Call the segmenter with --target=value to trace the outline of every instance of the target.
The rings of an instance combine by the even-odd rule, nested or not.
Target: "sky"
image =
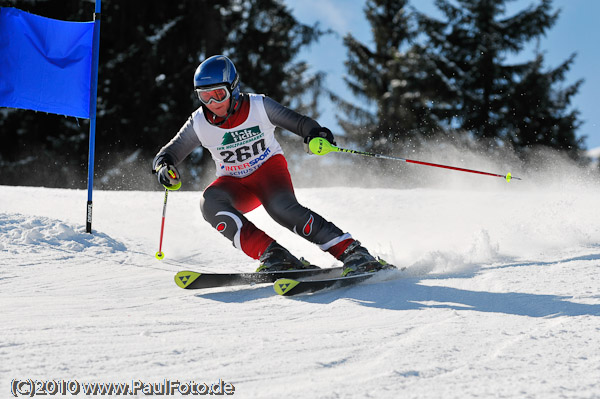
[[[600,78],[598,70],[600,63],[600,49],[597,44],[600,37],[600,24],[598,20],[600,13],[600,0],[553,0],[553,8],[562,10],[556,23],[540,41],[540,49],[545,53],[545,68],[554,68],[561,64],[573,53],[578,53],[563,84],[570,85],[583,78],[584,82],[572,100],[572,107],[580,111],[579,119],[583,122],[577,132],[578,137],[587,136],[583,145],[589,149],[600,147],[600,113],[597,108],[597,94],[600,90]],[[309,62],[315,71],[327,72],[326,86],[334,92],[353,99],[343,80],[346,71],[344,65],[347,55],[342,40],[345,34],[350,33],[363,43],[370,43],[371,39],[370,27],[363,13],[365,1],[331,0],[285,0],[286,5],[292,10],[294,16],[302,23],[312,24],[318,21],[323,29],[332,29],[336,34],[327,36],[301,53],[300,58]],[[320,123],[331,128],[334,133],[341,131],[335,120],[335,108],[326,98],[322,99]],[[432,0],[414,0],[409,3],[420,11],[432,16],[441,16]],[[530,5],[539,4],[540,0],[515,0],[507,4],[507,16],[524,9]],[[533,58],[533,53],[536,43],[531,43],[528,49],[516,56],[515,60],[528,60]]]

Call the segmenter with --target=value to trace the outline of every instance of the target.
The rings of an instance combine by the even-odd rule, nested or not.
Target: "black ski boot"
[[[360,241],[355,241],[348,246],[348,247],[339,258],[344,264],[342,274],[343,277],[370,272],[375,272],[384,269],[394,268],[394,266],[388,264],[384,260],[375,258],[370,254],[366,248],[362,247]]]
[[[267,248],[260,258],[260,265],[256,271],[257,272],[267,272],[291,270],[306,269],[317,269],[318,267],[311,264],[303,258],[298,259],[294,256],[286,249],[276,242],[274,240]]]

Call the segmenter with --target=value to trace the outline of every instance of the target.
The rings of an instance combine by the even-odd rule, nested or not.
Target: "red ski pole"
[[[311,140],[309,143],[310,150],[317,155],[324,155],[330,152],[342,152],[355,154],[382,159],[396,160],[410,163],[448,169],[458,171],[478,174],[496,177],[503,177],[508,183],[512,179],[521,180],[520,178],[512,176],[510,172],[505,175],[492,173],[468,169],[445,165],[426,162],[378,154],[340,148],[333,145],[323,138],[318,137]]]
[[[164,201],[162,213],[162,217],[161,228],[160,237],[159,250],[155,255],[155,256],[158,260],[162,260],[164,258],[164,254],[162,251],[163,234],[164,232],[165,219],[167,204],[168,194],[169,190],[165,189]]]

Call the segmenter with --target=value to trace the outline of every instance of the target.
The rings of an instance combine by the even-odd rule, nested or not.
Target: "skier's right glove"
[[[166,189],[171,190],[178,190],[181,186],[180,175],[176,167],[173,165],[165,163],[161,163],[155,168],[155,172],[157,175],[159,183],[163,185]]]

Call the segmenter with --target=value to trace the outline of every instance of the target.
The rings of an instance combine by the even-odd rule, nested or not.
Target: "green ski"
[[[384,269],[376,272],[371,272],[343,277],[339,276],[326,278],[319,277],[315,278],[310,277],[297,279],[288,277],[279,279],[274,283],[274,289],[277,294],[284,296],[289,296],[316,292],[328,289],[340,288],[361,283],[376,276],[380,276],[380,272],[388,272],[393,269]],[[406,270],[403,267],[400,271]],[[396,274],[399,271],[395,270]]]
[[[341,275],[342,267],[333,267],[335,268],[311,269],[293,270],[287,271],[265,272],[231,273],[205,273],[190,271],[180,271],[175,276],[175,283],[180,287],[186,289],[198,289],[242,285],[272,283],[281,278],[298,278],[324,276],[331,277]]]

